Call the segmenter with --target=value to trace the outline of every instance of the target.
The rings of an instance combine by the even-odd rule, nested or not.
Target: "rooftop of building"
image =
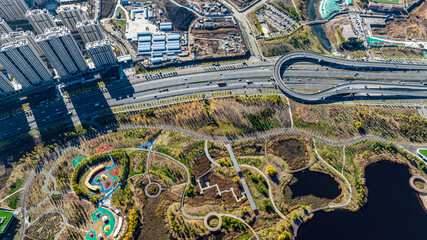
[[[52,38],[59,37],[71,34],[69,29],[63,26],[61,27],[55,27],[46,29],[44,33],[36,36],[35,39],[37,41],[41,41]]]
[[[108,45],[111,45],[109,41],[110,40],[104,39],[102,40],[95,41],[93,42],[89,42],[85,45],[86,49],[94,48]]]

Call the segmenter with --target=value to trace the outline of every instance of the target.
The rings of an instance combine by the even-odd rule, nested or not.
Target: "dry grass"
[[[393,141],[414,142],[421,142],[425,141],[424,133],[427,127],[427,122],[423,119],[419,117],[418,112],[414,107],[392,106],[371,106],[369,107],[357,105],[337,105],[333,104],[325,105],[305,105],[292,101],[291,105],[295,127],[307,131],[311,132],[316,135],[336,141],[350,139],[364,135],[369,134],[385,137]],[[355,127],[357,122],[362,123],[360,128]]]
[[[328,52],[321,46],[318,40],[312,32],[310,27],[305,26],[291,35],[278,38],[273,40],[267,41],[263,39],[258,40],[261,50],[264,56],[269,57],[274,56],[283,55],[289,52],[296,51],[307,51],[324,54]],[[304,35],[306,34],[309,40],[307,44],[302,42],[301,34]]]
[[[107,125],[113,121],[117,121],[121,124],[162,124],[175,126],[206,135],[225,136],[229,137],[242,136],[256,132],[269,131],[278,128],[290,127],[289,113],[283,98],[273,95],[260,97],[256,96],[250,97],[246,97],[238,96],[231,98],[210,99],[203,101],[196,101],[171,105],[163,107],[157,107],[152,110],[141,111],[115,115],[115,119],[111,120],[111,115],[96,120],[102,124]],[[266,113],[267,117],[262,117],[262,113]]]

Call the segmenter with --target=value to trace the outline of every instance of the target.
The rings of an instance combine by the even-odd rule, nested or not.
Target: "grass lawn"
[[[12,196],[8,199],[9,204],[7,205],[12,209],[16,209],[19,198],[19,194],[16,194]],[[11,194],[15,192],[20,189],[24,181],[23,179],[17,179],[17,180],[13,185],[13,186],[9,192],[9,194]],[[1,230],[0,232],[1,234]]]
[[[11,220],[12,220],[13,213],[4,211],[0,211],[0,234],[2,234],[6,232],[6,228]]]
[[[427,149],[422,149],[418,151],[420,152],[419,153],[423,155],[423,156],[427,158]]]
[[[399,3],[399,0],[373,0],[374,2],[381,3],[385,3],[394,4]]]
[[[120,31],[124,36],[126,32],[126,25],[127,21],[125,20],[113,20],[113,21],[116,26]]]

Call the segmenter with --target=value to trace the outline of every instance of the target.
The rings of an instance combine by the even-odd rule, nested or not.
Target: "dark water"
[[[292,198],[294,198],[309,195],[313,195],[320,198],[334,199],[340,195],[341,191],[337,182],[330,176],[326,174],[318,172],[310,171],[299,172],[294,174],[293,177],[297,179],[297,182],[290,185],[289,187],[292,192]]]
[[[368,198],[368,202],[363,209],[355,213],[346,211],[341,211],[328,213],[324,212],[316,213],[313,218],[299,228],[297,240],[310,240],[314,239],[343,240],[380,240],[384,239],[389,240],[427,240],[427,214],[423,210],[414,191],[410,188],[409,183],[410,174],[407,167],[403,165],[394,164],[390,162],[381,162],[377,164],[369,166],[366,170],[367,186],[369,190]]]
[[[323,25],[313,25],[311,27],[314,34],[318,39],[321,44],[326,50],[330,52],[331,50],[331,44],[323,27],[321,26]],[[307,9],[309,20],[312,21],[316,20],[317,16],[316,15],[316,11],[315,4],[316,0],[309,0],[308,6]]]

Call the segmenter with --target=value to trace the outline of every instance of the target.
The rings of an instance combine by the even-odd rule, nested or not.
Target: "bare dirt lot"
[[[114,9],[116,0],[101,0],[101,18],[105,18],[110,17]]]
[[[253,2],[256,0],[231,0],[232,3],[240,9],[241,9],[241,10],[246,8],[247,7]]]
[[[395,38],[408,38],[412,35],[412,38],[419,38],[420,36],[408,22],[404,19],[397,19],[395,20],[386,22],[386,27],[373,27],[372,30],[374,35],[384,35],[389,36]],[[420,26],[414,22],[414,26],[417,26],[420,30]],[[414,18],[410,19],[411,23]]]
[[[238,24],[235,25],[230,19],[226,20],[217,18],[214,18],[210,21],[200,19],[191,26],[189,37],[189,41],[194,43],[193,51],[196,51],[196,59],[201,59],[217,57],[236,56],[245,55],[247,51],[243,37],[240,34],[240,29]]]
[[[226,37],[230,35],[238,35],[240,30],[238,26],[233,24],[232,22],[226,21],[222,21],[220,22],[215,22],[215,26],[211,29],[197,29],[193,27],[191,30],[191,35],[192,33],[194,37],[201,38],[208,38],[213,39],[211,38],[219,39],[223,37]]]
[[[221,49],[219,49],[219,42],[216,40],[212,40],[199,39],[195,40],[195,52],[197,53],[196,57],[197,59],[201,59],[215,57],[220,57],[225,55],[225,52]]]
[[[165,7],[167,12],[167,16],[171,21],[172,22],[174,27],[179,30],[182,31],[188,31],[190,25],[196,17],[196,15],[192,12],[182,7],[180,7],[168,0],[164,0],[162,1]]]

